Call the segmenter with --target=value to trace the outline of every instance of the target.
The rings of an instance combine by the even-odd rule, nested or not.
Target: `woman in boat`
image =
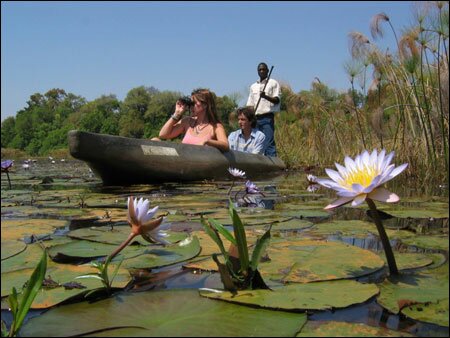
[[[164,139],[172,139],[184,133],[182,143],[186,144],[207,145],[215,147],[224,152],[229,150],[229,145],[225,129],[223,125],[220,121],[216,110],[215,95],[207,89],[197,89],[192,92],[190,103],[185,100],[178,100],[176,103],[175,111],[161,129],[159,133],[159,138]],[[184,112],[188,111],[191,108],[192,115],[183,117]]]

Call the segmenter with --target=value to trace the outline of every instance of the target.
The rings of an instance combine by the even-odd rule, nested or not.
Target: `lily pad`
[[[2,259],[1,264],[1,269],[2,275],[7,272],[16,271],[28,268],[35,268],[39,261],[42,256],[42,249],[37,242],[32,244],[26,245],[25,250],[21,250],[21,251],[14,255],[10,255],[7,259]],[[3,245],[2,247],[2,256],[3,254]],[[3,283],[3,277],[2,280]]]
[[[47,266],[46,277],[61,285],[51,288],[41,288],[33,302],[32,308],[47,308],[80,294],[83,294],[95,289],[104,287],[100,280],[92,278],[80,279],[75,279],[75,277],[92,273],[96,273],[99,271],[89,265],[81,265],[77,266],[66,264],[59,264],[49,261]],[[34,268],[29,268],[14,271],[1,274],[2,281],[1,285],[2,293],[2,297],[10,293],[13,286],[19,289],[26,283],[34,270]],[[123,288],[128,284],[131,278],[127,270],[120,267],[112,285],[115,288]],[[73,282],[78,283],[80,288],[76,288],[66,289],[62,284]],[[109,271],[112,273],[117,265],[110,263]]]
[[[396,217],[401,218],[449,218],[449,213],[448,202],[425,202],[409,203],[406,201],[401,201],[403,202],[393,205],[384,204],[382,210]]]
[[[230,302],[255,306],[277,310],[325,310],[341,308],[363,302],[378,294],[379,290],[374,284],[363,284],[355,281],[345,280],[321,282],[301,284],[292,284],[281,287],[275,287],[271,290],[251,290],[239,291],[235,294],[225,291],[220,292],[206,291],[201,291],[200,294],[205,297],[222,300]]]
[[[449,294],[448,265],[446,278],[431,274],[432,273],[401,274],[397,276],[392,276],[379,285],[380,290],[380,294],[378,298],[378,303],[391,312],[396,314],[404,307],[420,303],[434,302],[441,301],[449,298]]]
[[[221,302],[213,301],[199,296],[197,291],[191,290],[173,290],[163,291],[142,292],[137,294],[130,293],[118,294],[113,297],[93,303],[84,302],[51,309],[40,316],[30,319],[22,328],[20,335],[25,337],[29,336],[44,337],[73,336],[87,334],[91,336],[101,335],[116,336],[153,336],[157,337],[170,336],[212,337],[225,336],[243,337],[248,336],[294,336],[306,322],[306,315],[279,311],[262,310]],[[69,321],[68,318],[77,318]]]
[[[346,278],[354,278],[372,273],[382,268],[385,264],[380,257],[370,251],[353,246],[344,244],[337,242],[317,241],[304,239],[300,240],[277,239],[272,241],[269,245],[267,251],[270,260],[260,263],[258,268],[261,273],[263,278],[268,278],[285,282],[295,282],[306,283],[314,281],[332,280]]]
[[[391,330],[381,327],[376,327],[370,326],[360,323],[352,323],[332,321],[308,321],[299,334],[297,334],[297,337],[413,337],[415,336],[408,333]]]
[[[24,242],[15,240],[3,240],[3,238],[2,237],[1,244],[1,259],[2,261],[6,259],[14,256],[17,255],[22,252],[26,249],[26,245]]]
[[[130,232],[130,226],[116,226],[112,228],[109,226],[102,226],[98,227],[81,228],[74,230],[66,235],[71,238],[92,241],[102,243],[119,245],[127,238]],[[174,243],[183,239],[187,237],[186,233],[175,232],[171,231],[166,231],[167,235],[164,239],[169,242]],[[140,236],[138,236],[133,240],[142,245],[150,244]]]
[[[340,220],[336,221],[321,223],[317,224],[310,228],[303,233],[310,235],[322,236],[335,235],[346,237],[362,238],[367,237],[368,234],[371,233],[377,234],[376,226],[372,223],[364,221],[358,220]]]
[[[412,253],[405,253],[395,252],[395,258],[398,269],[401,270],[417,268],[427,266],[433,264],[433,257],[426,254]],[[384,252],[380,252],[380,256],[386,263],[386,257]]]
[[[447,298],[433,303],[429,302],[405,307],[400,311],[406,316],[420,321],[432,323],[439,325],[449,327],[449,299]]]
[[[22,239],[25,237],[32,235],[36,235],[49,234],[53,233],[56,228],[64,227],[68,222],[64,220],[40,219],[26,219],[24,220],[2,220],[2,226],[1,231],[2,235],[2,240],[9,239]]]

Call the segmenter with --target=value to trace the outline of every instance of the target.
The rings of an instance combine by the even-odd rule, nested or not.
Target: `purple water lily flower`
[[[245,184],[246,188],[246,194],[261,194],[261,192],[259,188],[252,182],[248,180]]]
[[[9,169],[13,166],[14,162],[13,160],[5,160],[1,162],[1,170],[2,172],[6,172],[10,170]]]

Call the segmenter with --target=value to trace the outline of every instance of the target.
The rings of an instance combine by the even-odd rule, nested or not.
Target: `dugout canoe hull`
[[[170,141],[155,141],[72,130],[68,134],[68,142],[71,155],[75,158],[86,162],[89,166],[102,180],[104,185],[121,185],[144,184],[168,182],[198,181],[208,179],[227,179],[231,177],[228,171],[229,167],[236,168],[245,171],[248,178],[252,179],[284,170],[286,166],[282,160],[276,157],[270,157],[236,151],[222,152],[213,147],[183,144]]]

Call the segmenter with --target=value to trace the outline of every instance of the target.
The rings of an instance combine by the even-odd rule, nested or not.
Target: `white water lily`
[[[159,242],[163,244],[170,244],[164,240],[163,241],[164,233],[159,233],[157,229],[163,221],[163,216],[153,219],[159,207],[157,206],[149,210],[150,202],[146,199],[140,198],[139,200],[129,197],[128,200],[128,211],[127,218],[131,228],[131,232],[129,236],[110,256],[110,260],[115,256],[132,241],[134,237],[141,235],[146,240],[153,243]]]
[[[149,200],[141,198],[138,200],[129,196],[127,206],[128,204],[128,216],[127,214],[128,222],[132,225],[137,225],[144,226],[147,222],[151,220],[158,210],[159,206],[154,207],[153,209],[149,210],[150,204]]]
[[[406,163],[396,167],[391,162],[394,156],[394,151],[387,155],[384,149],[378,154],[376,149],[370,154],[365,150],[353,160],[347,156],[345,158],[345,167],[336,163],[337,171],[330,169],[324,169],[331,179],[317,179],[318,184],[337,191],[337,195],[341,197],[324,208],[331,209],[352,202],[352,206],[358,206],[368,199],[391,203],[399,201],[399,197],[381,186],[405,170],[408,164]]]
[[[244,178],[246,174],[245,172],[240,170],[236,168],[233,168],[229,167],[228,170],[231,175],[237,178]]]

